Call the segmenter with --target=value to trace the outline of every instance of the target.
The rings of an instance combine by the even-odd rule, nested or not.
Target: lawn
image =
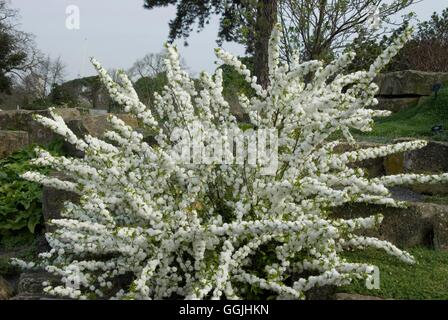
[[[338,292],[345,292],[382,297],[388,299],[448,299],[448,252],[436,251],[425,248],[414,248],[407,251],[413,254],[417,261],[416,265],[407,265],[377,249],[369,249],[362,251],[343,253],[348,260],[355,262],[368,262],[379,267],[380,273],[380,289],[367,290],[363,281],[357,281],[348,286],[340,288]]]
[[[353,133],[359,140],[381,142],[388,142],[396,138],[409,137],[415,137],[434,140],[448,141],[448,85],[440,91],[436,100],[434,95],[421,98],[419,103],[385,118],[376,119],[376,121],[372,132],[366,133],[355,131]],[[443,131],[439,133],[432,133],[431,128],[436,125],[443,125]]]

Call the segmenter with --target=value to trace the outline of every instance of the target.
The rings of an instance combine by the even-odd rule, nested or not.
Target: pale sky
[[[129,68],[135,60],[142,57],[147,53],[161,51],[168,35],[168,23],[175,15],[175,6],[150,10],[143,9],[143,0],[10,0],[12,7],[20,11],[21,19],[21,29],[36,36],[35,40],[39,49],[46,54],[50,54],[54,58],[60,55],[67,66],[67,80],[82,76],[94,75],[94,71],[88,61],[88,57],[94,56],[107,68]],[[213,49],[217,46],[215,42],[218,28],[218,21],[214,20],[200,33],[193,32],[188,40],[190,45],[184,48],[183,41],[177,42],[180,52],[191,72],[196,73],[203,70],[211,72],[215,69],[215,58]],[[427,20],[434,11],[440,12],[448,6],[448,0],[424,0],[409,9],[415,12],[420,20]],[[80,9],[80,30],[70,30],[66,28],[66,7],[74,4]],[[241,46],[231,43],[225,43],[224,48],[237,55],[243,54],[244,50]]]

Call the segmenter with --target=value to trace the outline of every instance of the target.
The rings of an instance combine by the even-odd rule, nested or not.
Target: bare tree
[[[143,58],[137,60],[129,70],[128,72],[131,77],[134,81],[136,78],[153,77],[156,75],[165,71],[164,61],[164,53],[162,52],[160,53],[150,53],[146,54]]]
[[[374,13],[385,25],[377,32],[370,32],[372,37],[376,37],[387,32],[398,23],[392,19],[395,14],[422,0],[392,0],[387,3],[383,0],[280,0],[279,5],[279,15],[285,36],[283,42],[283,56],[288,62],[291,58],[292,52],[298,50],[303,60],[322,59],[331,58],[333,53],[343,49],[352,40],[356,37],[361,30],[365,30]],[[409,19],[412,13],[404,18]]]
[[[153,94],[149,79],[153,78],[162,73],[165,72],[165,68],[164,61],[165,54],[163,51],[159,53],[150,53],[146,54],[143,58],[136,60],[131,68],[127,72],[131,79],[135,82],[139,83],[138,89],[140,97],[145,104],[149,105],[151,98],[152,94]]]
[[[6,0],[0,0],[0,23],[5,24],[3,25],[8,25],[11,23],[5,23],[5,21],[7,21],[11,19],[11,18],[15,18],[17,15],[17,10],[16,10],[9,8],[8,4]]]
[[[55,86],[61,84],[64,80],[66,67],[60,56],[53,60],[50,56],[45,56],[40,59],[38,64],[31,71],[31,72],[24,77],[21,83],[23,90],[27,95],[29,100],[46,100]]]

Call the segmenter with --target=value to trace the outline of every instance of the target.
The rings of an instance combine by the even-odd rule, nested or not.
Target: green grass
[[[358,131],[354,131],[354,135],[360,140],[376,142],[388,142],[394,139],[404,137],[415,137],[435,140],[448,141],[448,86],[440,91],[437,99],[433,96],[421,98],[419,103],[385,118],[376,119],[372,132],[364,133]],[[440,133],[432,133],[431,128],[435,125],[443,125],[444,131]]]
[[[407,251],[416,258],[417,263],[413,265],[407,265],[379,250],[371,249],[360,251],[344,253],[344,255],[349,261],[356,262],[367,262],[378,266],[380,271],[380,289],[367,290],[363,281],[357,281],[347,286],[339,288],[339,292],[355,293],[380,297],[388,299],[410,299],[414,300],[431,299],[448,299],[448,252],[436,251],[424,248],[414,248]]]
[[[431,203],[433,203],[443,205],[448,205],[448,195],[425,195],[424,200],[424,202]]]

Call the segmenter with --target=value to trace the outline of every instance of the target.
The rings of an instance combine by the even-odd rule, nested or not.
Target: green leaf
[[[49,172],[49,168],[43,167],[36,167],[30,164],[30,160],[36,156],[34,150],[35,146],[33,145],[24,150],[15,153],[4,159],[0,159],[0,237],[10,231],[22,230],[23,229],[28,231],[34,233],[37,226],[42,223],[43,219],[42,214],[42,186],[38,184],[21,179],[20,175],[27,171],[32,170],[45,174]],[[62,141],[55,141],[50,148],[50,152],[56,154],[62,154]]]

